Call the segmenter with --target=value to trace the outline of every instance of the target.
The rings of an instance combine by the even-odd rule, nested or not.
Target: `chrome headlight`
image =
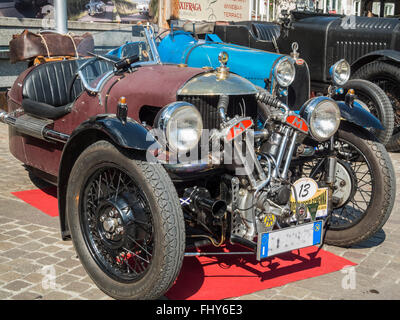
[[[291,85],[294,80],[295,76],[295,67],[293,61],[287,57],[283,57],[285,58],[280,59],[276,66],[274,70],[274,75],[278,83],[281,87],[287,87]]]
[[[346,60],[342,59],[343,60],[340,60],[336,63],[330,68],[330,72],[331,78],[335,85],[342,86],[346,84],[350,77],[351,73],[351,69],[350,65]]]
[[[202,134],[203,124],[201,115],[194,105],[184,102],[174,102],[163,108],[161,112],[156,118],[155,122],[157,127],[163,130],[166,139],[170,150],[178,152],[186,152],[194,148],[199,142]]]
[[[320,142],[325,141],[335,134],[339,127],[341,115],[340,110],[337,104],[333,99],[326,97],[318,97],[313,99],[309,100],[301,112],[302,116],[306,119],[309,125],[311,136],[315,139]]]

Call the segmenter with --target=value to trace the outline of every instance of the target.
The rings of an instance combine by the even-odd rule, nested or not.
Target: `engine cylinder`
[[[263,153],[269,154],[271,155],[275,158],[277,157],[281,144],[283,136],[279,133],[275,133],[277,132],[274,133],[273,132],[267,142],[264,143],[261,147],[262,154]]]

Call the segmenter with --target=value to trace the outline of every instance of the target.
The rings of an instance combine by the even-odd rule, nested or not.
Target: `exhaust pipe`
[[[0,122],[7,124],[16,128],[20,133],[40,139],[53,141],[65,143],[69,140],[69,135],[47,128],[53,121],[51,120],[41,119],[25,114],[18,117],[17,118],[9,115],[6,111],[0,111]]]
[[[186,189],[184,194],[184,198],[189,198],[190,200],[189,206],[192,211],[204,211],[211,214],[215,218],[221,218],[225,213],[227,209],[226,201],[220,200],[212,199],[208,190],[205,188],[193,187],[195,188],[190,188]]]

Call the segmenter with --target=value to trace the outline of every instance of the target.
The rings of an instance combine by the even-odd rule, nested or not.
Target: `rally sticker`
[[[294,183],[294,189],[292,192],[290,200],[291,209],[294,214],[296,211],[296,203],[293,191],[296,192],[297,199],[297,203],[305,207],[307,211],[307,215],[306,218],[310,218],[314,220],[319,217],[325,217],[328,213],[328,208],[327,204],[328,198],[328,188],[318,188],[318,185],[316,181],[310,178],[301,178]],[[291,219],[295,221],[295,216]]]

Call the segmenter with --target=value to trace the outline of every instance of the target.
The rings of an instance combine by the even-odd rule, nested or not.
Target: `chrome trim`
[[[166,132],[168,122],[176,111],[180,108],[190,106],[197,115],[198,113],[199,121],[201,121],[201,131],[203,128],[203,123],[201,115],[197,108],[192,104],[187,102],[181,101],[177,101],[172,103],[171,103],[164,107],[157,115],[154,122],[155,122],[155,128],[157,128],[163,131],[165,139],[169,146],[173,151],[178,151],[169,143],[168,139],[167,130]],[[200,134],[198,142],[200,141],[201,135],[202,134]]]
[[[154,61],[156,64],[160,64],[161,63],[161,59],[158,52],[157,47],[154,40],[154,38],[155,40],[153,27],[148,24],[144,27],[145,33],[146,38],[150,47]]]
[[[338,105],[335,100],[329,97],[324,96],[320,96],[311,99],[304,104],[300,111],[300,115],[306,120],[309,127],[309,132],[312,137],[319,142],[326,141],[332,136],[336,133],[337,129],[336,130],[331,136],[327,138],[322,140],[317,138],[313,132],[313,127],[311,123],[311,118],[314,111],[321,103],[325,101],[329,101],[333,103],[336,107],[338,111],[338,112],[340,116],[340,110]],[[338,128],[340,124],[340,119],[337,126]]]
[[[289,87],[293,82],[295,78],[296,74],[296,72],[294,64],[294,60],[290,57],[284,56],[278,61],[273,70],[274,77],[279,85],[282,87]],[[282,84],[277,74],[277,71],[280,65],[287,60],[291,64],[293,68],[293,73],[290,81],[291,82]]]
[[[219,167],[219,165],[215,165],[207,163],[191,164],[186,163],[182,164],[183,163],[180,163],[176,164],[163,164],[164,167],[168,172],[173,173],[181,174],[198,173],[205,172]]]
[[[78,73],[82,82],[84,87],[88,90],[95,93],[98,93],[100,90],[105,81],[107,80],[109,76],[113,74],[114,72],[113,70],[106,73],[105,74],[101,80],[100,80],[95,88],[91,87],[85,79],[85,78],[82,72],[82,68],[88,64],[88,62],[86,62],[80,67]]]
[[[56,141],[57,142],[66,143],[68,140],[70,136],[66,134],[50,129],[44,127],[41,131],[36,134],[35,137],[44,140]],[[5,112],[4,111],[0,112],[0,122],[7,124],[14,127],[18,130],[17,125],[18,121],[17,123],[18,118],[11,116]]]
[[[283,179],[287,179],[287,173],[288,173],[291,162],[295,148],[296,144],[296,140],[298,135],[298,131],[294,131],[292,138],[291,138],[292,140],[290,144],[289,149],[287,153],[287,158],[286,156],[284,167],[280,176]]]
[[[214,71],[209,72],[205,72],[201,74],[197,75],[186,82],[177,92],[177,96],[188,95],[208,96],[219,95],[249,95],[256,94],[258,91],[253,84],[249,81],[235,74],[230,73],[226,79],[220,80],[218,77],[218,72]]]
[[[329,70],[329,73],[331,77],[332,82],[336,85],[338,86],[342,86],[348,82],[350,78],[351,74],[351,68],[350,64],[344,59],[342,59],[338,61],[333,65],[331,67]],[[341,82],[337,81],[336,77],[335,76],[335,70],[338,66],[339,64],[343,63],[344,61],[347,65],[349,70],[346,77],[346,80]]]

